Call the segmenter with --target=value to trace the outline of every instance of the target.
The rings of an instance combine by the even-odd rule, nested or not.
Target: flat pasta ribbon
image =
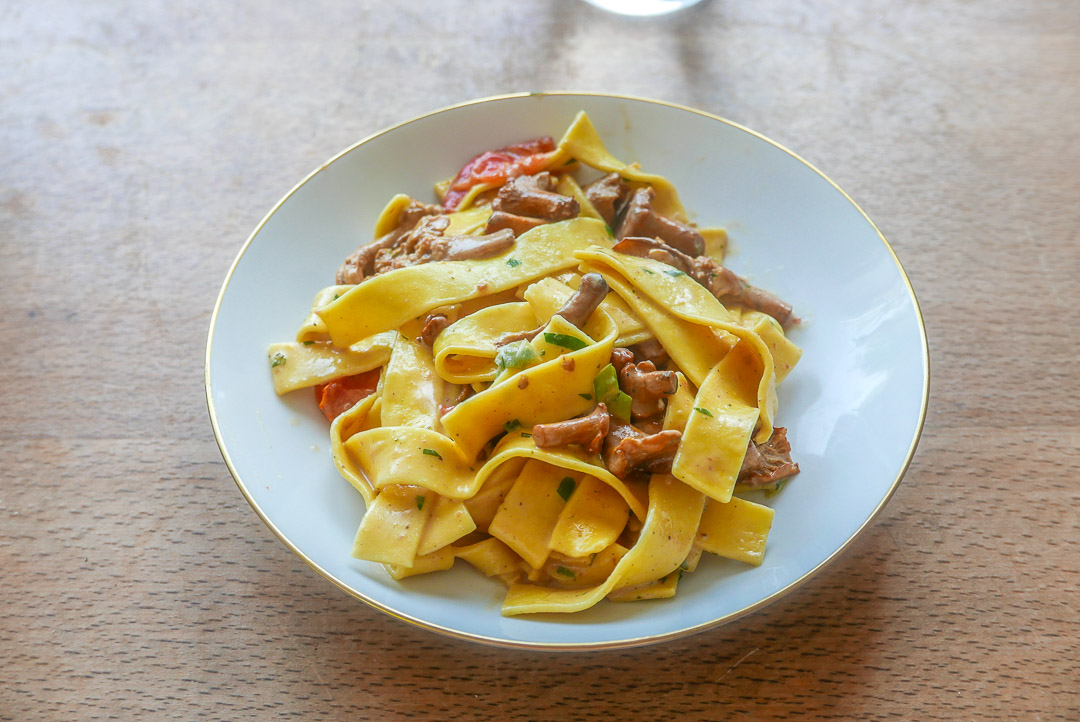
[[[755,437],[758,442],[766,442],[772,434],[772,420],[777,411],[776,379],[771,351],[758,334],[738,323],[736,318],[706,289],[686,274],[658,261],[624,255],[602,248],[591,248],[576,252],[576,256],[601,272],[616,291],[628,284],[641,291],[657,304],[675,316],[699,326],[731,334],[750,347],[760,360],[761,375],[757,380],[757,402],[760,412],[760,427]],[[698,386],[704,380],[693,377],[691,368],[682,368]],[[634,304],[630,297],[622,296],[633,309]],[[615,285],[619,277],[626,282]],[[663,341],[656,329],[652,329],[657,336]],[[707,338],[707,334],[699,334],[699,338]],[[650,320],[643,316],[647,325]]]
[[[442,424],[448,435],[459,443],[468,457],[473,458],[489,440],[515,422],[523,426],[560,421],[591,411],[596,404],[592,398],[593,382],[598,372],[608,364],[618,329],[607,314],[597,310],[590,321],[603,334],[602,338],[579,349],[555,356],[548,354],[550,360],[497,379],[490,387],[458,404],[442,418]],[[556,315],[547,328],[547,332],[539,335],[535,343],[544,343],[545,336],[554,334],[573,337],[582,342],[583,333]],[[541,359],[545,350],[556,350],[539,348]]]
[[[490,458],[477,469],[470,465],[464,453],[454,441],[437,432],[419,428],[383,426],[356,433],[341,444],[340,453],[335,446],[335,457],[347,478],[360,488],[364,486],[372,492],[388,486],[411,484],[453,499],[470,500],[478,493],[490,477],[494,477],[502,466],[518,459],[532,459],[573,472],[594,476],[617,492],[639,519],[644,519],[647,509],[644,490],[637,482],[620,480],[605,468],[599,458],[572,447],[538,449],[527,432],[513,432],[505,436],[494,449]]]
[[[298,330],[295,340],[300,343],[311,342],[322,342],[329,341],[330,337],[325,325],[316,310],[328,304],[351,289],[352,285],[336,285],[321,289],[316,295],[311,305],[311,309],[307,317]]]
[[[694,542],[705,503],[705,496],[669,475],[654,475],[649,484],[649,510],[637,542],[620,560],[606,580],[598,586],[582,589],[558,589],[523,583],[511,584],[501,609],[504,615],[551,612],[566,613],[584,610],[594,605],[615,589],[647,583],[672,573],[687,556]]]
[[[651,185],[656,192],[655,208],[662,215],[685,222],[687,215],[673,184],[662,176],[641,171],[636,165],[627,164],[616,158],[609,152],[586,113],[582,111],[577,114],[571,125],[560,140],[548,166],[549,170],[560,166],[570,159],[577,160],[593,168],[606,172],[614,172],[630,181]]]
[[[733,496],[728,503],[720,503],[712,499],[707,500],[695,541],[697,547],[720,556],[759,566],[763,560],[766,543],[775,514],[772,508]]]
[[[348,348],[339,348],[323,342],[290,342],[269,344],[268,351],[271,362],[271,370],[275,391],[279,395],[303,388],[307,388],[341,377],[363,373],[384,365],[388,362],[397,334],[393,332],[384,332],[363,340]]]
[[[418,341],[402,334],[398,336],[388,363],[380,381],[380,392],[383,399],[382,424],[387,427],[408,426],[430,429],[435,429],[439,421],[440,407],[446,396],[447,384],[439,375],[429,351]]]
[[[367,279],[324,307],[317,309],[317,313],[325,324],[334,344],[343,347],[380,332],[394,329],[436,308],[503,291],[577,265],[572,252],[595,244],[608,248],[613,244],[603,223],[594,219],[579,218],[540,226],[520,235],[513,248],[499,256],[482,260],[437,262],[401,268]]]
[[[711,498],[723,502],[729,501],[759,416],[755,395],[760,368],[757,357],[742,343],[717,364],[700,386],[682,430],[683,435],[671,469],[672,475]]]
[[[495,361],[498,351],[495,344],[503,334],[524,331],[535,328],[538,322],[531,306],[526,301],[490,306],[462,318],[445,329],[437,338],[433,348],[436,369],[442,378],[453,383],[464,384],[493,381],[497,372]]]

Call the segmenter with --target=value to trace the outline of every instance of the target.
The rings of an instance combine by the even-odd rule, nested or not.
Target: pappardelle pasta
[[[784,428],[776,426],[777,388],[802,355],[783,330],[796,322],[790,306],[724,267],[725,232],[691,224],[671,182],[611,156],[585,113],[580,113],[558,143],[547,137],[481,153],[453,178],[436,185],[437,206],[398,194],[376,221],[374,238],[344,261],[333,284],[318,293],[294,341],[269,346],[270,365],[277,394],[314,388],[318,405],[329,420],[333,461],[367,503],[351,555],[382,564],[394,579],[449,569],[458,558],[507,585],[503,614],[582,611],[605,599],[623,601],[672,597],[683,573],[693,571],[705,552],[755,565],[762,562],[773,509],[733,494],[752,488],[776,489],[797,471]]]

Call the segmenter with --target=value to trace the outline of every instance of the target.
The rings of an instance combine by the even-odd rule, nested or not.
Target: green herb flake
[[[508,432],[521,427],[521,423],[518,419],[514,419],[509,421],[504,424],[504,429]]]
[[[571,570],[564,566],[556,566],[555,573],[572,579],[576,579],[576,574]]]
[[[615,234],[611,226],[609,225],[605,225],[605,228],[609,238],[615,238]]]
[[[773,487],[765,489],[765,497],[770,498],[778,494],[790,479],[789,477],[777,481]]]
[[[613,365],[609,363],[597,375],[594,380],[594,396],[598,402],[606,402],[612,397],[619,392],[617,373]]]
[[[619,391],[616,395],[607,401],[608,408],[611,413],[621,420],[627,423],[631,422],[631,414],[632,398],[626,393]]]
[[[686,273],[680,270],[676,269],[666,269],[662,272],[672,277],[677,277],[686,275]]]
[[[520,436],[524,438],[532,438],[533,434],[526,432],[522,432],[521,431]]]
[[[650,269],[646,268],[642,268],[641,270],[646,273],[650,275],[655,275],[655,272]]]
[[[545,332],[544,335],[545,342],[572,350],[579,350],[585,348],[588,344],[579,338],[570,335],[564,334]]]
[[[425,455],[437,457],[438,459],[442,460],[443,458],[436,450],[428,448],[423,448],[421,452]]]
[[[422,510],[425,502],[426,501],[426,497],[422,495],[416,495],[416,503],[418,510]]]
[[[311,340],[306,340],[301,343],[305,346],[311,346],[315,342]]]
[[[500,370],[524,368],[539,358],[535,350],[528,342],[522,340],[502,346],[495,359],[496,365]]]
[[[286,362],[286,358],[284,354],[280,352],[276,352],[271,358],[271,367],[274,368],[278,366],[284,365]]]
[[[507,265],[513,268],[521,265],[523,262],[515,258],[510,258],[506,261],[506,265]]]
[[[337,301],[340,297],[340,294],[335,293],[334,296],[333,300]]]
[[[693,407],[693,410],[706,416],[710,417],[714,416],[712,412],[707,409],[699,407]]]
[[[566,477],[562,479],[557,490],[558,495],[565,501],[568,501],[570,497],[576,488],[576,484],[573,478],[569,477]]]
[[[592,400],[593,396],[589,394],[583,393],[579,393],[578,395],[582,398],[586,400]]]

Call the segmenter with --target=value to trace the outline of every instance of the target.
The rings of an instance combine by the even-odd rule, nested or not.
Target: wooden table
[[[0,719],[184,718],[531,719],[783,718],[1080,719],[1080,651],[1077,640],[1080,324],[1080,7],[1070,0],[823,3],[713,0],[674,16],[648,21],[618,18],[571,0],[267,3],[245,0],[215,4],[42,1],[0,7],[0,497]],[[907,267],[925,312],[934,376],[926,430],[910,473],[881,517],[842,558],[794,594],[732,625],[654,648],[573,656],[498,650],[442,638],[386,617],[333,588],[283,547],[247,506],[222,462],[208,423],[202,381],[205,335],[219,284],[245,237],[275,200],[320,162],[372,131],[441,105],[509,90],[592,89],[659,98],[696,106],[748,125],[800,152],[845,188],[878,223]]]

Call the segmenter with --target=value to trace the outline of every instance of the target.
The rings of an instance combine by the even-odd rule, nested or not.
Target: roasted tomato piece
[[[449,210],[456,210],[461,201],[473,186],[484,183],[500,184],[514,177],[538,172],[544,168],[548,159],[548,154],[555,150],[555,142],[549,135],[539,138],[484,152],[476,156],[464,165],[452,182],[444,200],[444,206]]]
[[[314,387],[318,405],[328,420],[332,422],[337,416],[351,408],[355,404],[375,391],[380,377],[380,368],[368,372],[344,377]]]

